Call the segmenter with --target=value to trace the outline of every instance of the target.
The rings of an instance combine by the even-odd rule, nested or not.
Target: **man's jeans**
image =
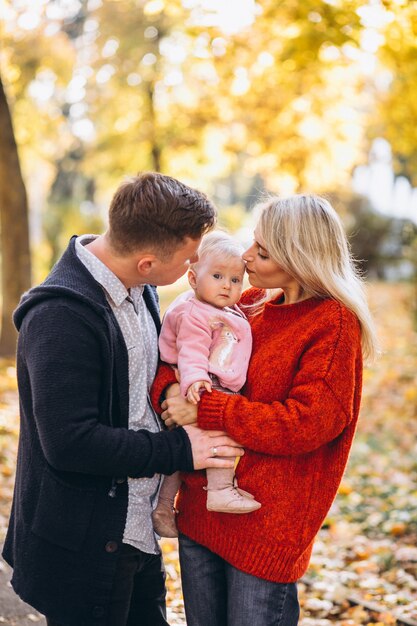
[[[108,617],[106,622],[108,626],[167,626],[165,600],[166,593],[165,584],[165,572],[161,555],[153,555],[144,553],[127,544],[123,544],[118,559],[110,601]],[[61,626],[58,622],[47,618],[47,626]]]
[[[185,536],[180,534],[179,550],[187,626],[296,626],[299,618],[299,607],[296,583],[274,583],[247,574],[233,567],[216,554]]]

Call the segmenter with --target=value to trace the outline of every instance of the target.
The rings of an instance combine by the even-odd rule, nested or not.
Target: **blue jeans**
[[[183,535],[179,537],[179,552],[187,626],[296,626],[299,618],[299,607],[296,583],[276,583],[261,579],[238,570],[223,559],[206,548]]]

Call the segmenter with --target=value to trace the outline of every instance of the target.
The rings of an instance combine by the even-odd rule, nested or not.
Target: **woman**
[[[362,356],[374,357],[376,340],[361,281],[355,270],[341,222],[331,205],[324,198],[308,195],[297,195],[284,199],[272,198],[263,205],[253,244],[243,255],[252,289],[244,293],[241,302],[249,313],[253,339],[253,350],[243,395],[227,395],[215,391],[203,394],[197,407],[189,404],[179,395],[167,398],[162,405],[166,425],[189,423],[196,419],[201,428],[224,430],[245,447],[245,453],[235,470],[239,487],[252,493],[263,506],[253,513],[238,516],[208,512],[205,507],[204,472],[187,473],[177,502],[183,588],[188,626],[264,626],[275,624],[290,626],[297,624],[299,612],[296,583],[307,569],[314,539],[334,499],[346,464],[358,417],[362,380]],[[172,370],[162,366],[153,389],[155,401],[174,379]],[[168,395],[179,392],[173,387]]]

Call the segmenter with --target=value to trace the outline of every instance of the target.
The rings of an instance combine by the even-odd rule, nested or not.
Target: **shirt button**
[[[117,551],[118,549],[118,543],[115,541],[110,541],[106,543],[105,547],[105,551],[109,553],[113,553]]]
[[[103,606],[94,606],[92,612],[94,618],[98,619],[104,616],[105,612],[105,610]]]

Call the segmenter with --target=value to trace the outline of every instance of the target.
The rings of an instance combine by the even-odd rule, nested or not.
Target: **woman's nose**
[[[242,259],[245,261],[253,260],[253,251],[254,245],[251,245],[242,255]]]

